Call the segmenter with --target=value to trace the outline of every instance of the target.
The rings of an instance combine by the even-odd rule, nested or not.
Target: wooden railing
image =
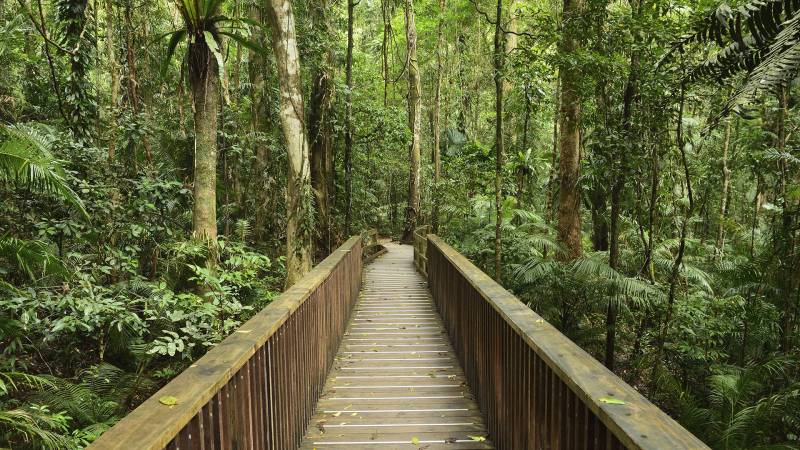
[[[414,257],[414,264],[417,270],[422,274],[427,276],[427,236],[430,230],[430,225],[424,225],[415,229],[413,235]]]
[[[429,286],[471,387],[486,418],[491,440],[501,449],[707,449],[704,444],[640,394],[523,304],[460,254],[436,236],[428,234],[426,249]]]
[[[361,236],[350,239],[292,287],[100,437],[90,449],[253,449],[287,450],[298,447],[335,356],[360,288],[362,268]]]

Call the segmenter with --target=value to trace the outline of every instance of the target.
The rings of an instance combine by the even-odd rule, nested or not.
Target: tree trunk
[[[347,88],[345,98],[345,146],[344,153],[345,187],[346,206],[345,217],[345,235],[349,236],[351,232],[352,220],[352,205],[353,201],[352,194],[352,162],[353,140],[352,107],[352,98],[351,93],[353,85],[352,76],[353,54],[353,36],[354,14],[355,2],[352,0],[348,0],[347,4],[348,8],[348,22],[347,43],[346,66],[346,84]]]
[[[793,329],[794,329],[792,292],[796,289],[795,284],[797,269],[794,253],[795,247],[793,236],[796,228],[793,223],[792,201],[790,198],[788,189],[790,181],[789,164],[786,155],[787,140],[791,131],[787,129],[787,121],[789,117],[789,90],[788,86],[782,86],[778,94],[778,116],[776,126],[776,149],[781,156],[778,161],[780,170],[779,187],[779,203],[782,208],[780,227],[773,238],[778,255],[788,255],[778,260],[779,280],[778,285],[782,294],[783,300],[780,330],[780,350],[785,354],[792,354],[793,346]]]
[[[383,86],[383,106],[388,107],[388,87],[390,74],[389,73],[389,60],[388,56],[389,48],[389,39],[391,32],[391,22],[389,0],[382,0],[381,7],[383,24],[382,43],[382,64]]]
[[[731,136],[731,118],[726,121],[723,145],[722,164],[722,188],[720,210],[718,221],[718,226],[716,244],[717,254],[720,258],[723,252],[725,232],[724,222],[726,217],[728,204],[728,194],[730,186],[731,176],[731,172],[728,166],[728,158]]]
[[[561,102],[561,78],[559,74],[556,78],[556,85],[554,91],[554,109],[553,120],[552,147],[551,164],[547,183],[545,220],[548,225],[551,224],[553,216],[553,202],[555,198],[555,192],[557,169],[559,150],[559,114]]]
[[[109,104],[108,111],[107,153],[109,162],[114,162],[116,151],[117,129],[117,109],[119,105],[120,89],[120,67],[117,58],[117,53],[115,41],[115,15],[112,0],[107,0],[104,2],[105,8],[106,42],[106,48],[108,71],[111,79]]]
[[[137,80],[137,76],[135,56],[134,26],[132,20],[132,0],[127,0],[124,13],[126,28],[126,52],[127,74],[127,93],[128,101],[132,108],[134,114],[137,115],[141,112],[140,99],[138,88],[139,84]],[[152,162],[152,152],[148,136],[143,136],[142,145],[145,151],[145,157],[148,162]],[[135,153],[130,155],[134,170],[137,170],[137,157]],[[191,82],[191,72],[190,74],[190,84]]]
[[[273,228],[267,223],[274,209],[272,203],[275,196],[271,195],[273,188],[268,171],[272,160],[271,148],[266,141],[264,135],[270,131],[273,119],[271,114],[266,84],[267,73],[269,68],[262,53],[250,50],[248,58],[248,75],[250,83],[251,105],[250,118],[252,131],[257,134],[254,145],[254,152],[252,189],[254,193],[255,202],[254,221],[254,237],[257,243],[263,241]],[[261,7],[252,4],[249,8],[249,18],[257,23],[263,23],[263,13]],[[264,32],[258,27],[254,27],[251,39],[259,45],[263,45],[265,41]]]
[[[217,236],[216,195],[217,137],[219,103],[219,84],[217,63],[215,58],[204,39],[200,37],[190,44],[188,53],[189,69],[189,79],[194,105],[194,126],[195,130],[193,232],[194,238],[207,241],[209,246],[208,266],[213,267],[217,260],[216,240]]]
[[[444,69],[442,53],[444,44],[443,37],[443,28],[446,0],[439,0],[439,18],[437,26],[436,56],[437,62],[437,69],[433,115],[433,147],[432,151],[433,155],[433,202],[431,222],[431,228],[433,233],[437,233],[439,225],[439,185],[441,173],[441,156],[440,145],[441,125],[440,121],[441,101],[442,81]]]
[[[458,78],[460,91],[461,91],[460,106],[457,122],[457,130],[467,136],[467,123],[470,109],[471,101],[467,77],[467,71],[465,67],[465,63],[467,48],[466,35],[460,34],[457,41],[457,51],[460,57],[459,62]]]
[[[608,223],[606,215],[607,209],[607,194],[604,184],[599,181],[593,182],[588,194],[591,217],[592,235],[591,233],[592,247],[594,251],[607,251],[609,247],[609,234]]]
[[[523,129],[522,144],[520,148],[521,152],[527,152],[528,148],[528,138],[531,109],[530,89],[530,85],[527,81],[524,88],[524,110]]]
[[[505,65],[505,60],[513,54],[517,47],[518,36],[517,35],[517,20],[515,8],[517,0],[509,0],[506,6],[506,14],[508,14],[508,19],[505,23],[505,30],[503,31],[504,47],[504,67]],[[517,135],[515,123],[513,119],[513,108],[504,109],[503,113],[505,114],[504,122],[505,126],[504,133],[504,151],[506,151],[506,147],[514,149],[517,141]],[[512,78],[504,75],[502,80],[503,86],[503,95],[507,102],[514,86],[512,82]]]
[[[286,288],[290,287],[308,272],[312,265],[312,245],[313,221],[310,178],[309,146],[304,123],[305,118],[299,56],[297,45],[293,11],[289,0],[270,0],[268,9],[273,38],[272,43],[277,65],[280,95],[280,117],[287,151],[288,169],[286,197],[287,196],[287,252],[286,265],[287,271]]]
[[[405,11],[408,69],[408,114],[409,128],[411,132],[411,142],[409,146],[410,159],[408,193],[408,200],[403,237],[403,241],[409,243],[413,241],[413,233],[417,225],[420,203],[420,137],[421,117],[420,78],[417,57],[417,35],[413,5],[413,0],[405,0]]]
[[[628,175],[628,156],[625,151],[628,145],[619,145],[617,149],[616,162],[619,170],[611,188],[611,222],[609,232],[609,241],[608,264],[615,270],[619,269],[619,224],[622,211],[622,195],[625,188],[625,181]],[[639,58],[634,49],[631,59],[630,71],[625,85],[625,89],[622,95],[622,136],[626,143],[636,142],[631,131],[634,101],[636,97],[639,66]],[[605,364],[608,369],[613,372],[615,359],[614,354],[617,332],[617,304],[613,299],[609,302],[606,314],[606,345]],[[614,297],[620,294],[614,291]],[[640,1],[638,10],[642,9]]]
[[[323,257],[328,255],[331,251],[332,243],[330,193],[329,189],[331,165],[333,148],[333,135],[331,119],[333,95],[332,52],[328,46],[322,49],[321,60],[313,78],[309,131],[311,140],[311,179],[316,201],[318,222],[317,253]],[[328,0],[321,0],[312,6],[312,18],[315,28],[324,36],[326,43],[328,38],[332,38],[329,19],[327,15],[330,5]]]
[[[66,80],[65,90],[66,94],[64,98],[69,119],[68,126],[74,138],[80,145],[89,146],[92,142],[92,126],[96,125],[95,118],[94,100],[89,78],[92,60],[91,52],[92,44],[85,32],[90,19],[90,10],[96,5],[86,0],[60,0],[55,2],[55,7],[57,18],[62,29],[61,43],[69,52],[68,57],[70,73]]]
[[[502,269],[502,221],[503,217],[502,198],[502,173],[504,162],[503,100],[503,95],[505,90],[504,81],[504,65],[505,55],[504,34],[501,26],[503,18],[502,0],[497,0],[496,7],[494,44],[494,76],[496,100],[495,105],[496,122],[495,133],[495,213],[496,217],[495,224],[494,258],[495,268],[495,280],[500,284]]]
[[[627,147],[623,145],[618,147],[616,158],[618,172],[612,186],[611,197],[611,206],[609,254],[609,265],[614,271],[618,270],[620,253],[619,245],[620,223],[620,218],[622,210],[622,199],[627,173],[627,156],[624,151]],[[630,70],[625,86],[623,95],[622,134],[624,140],[629,143],[634,142],[631,130],[634,101],[637,91],[638,57],[635,53],[631,55]],[[614,372],[615,362],[615,352],[617,309],[616,300],[611,298],[607,307],[606,330],[605,366],[610,370]],[[622,294],[613,291],[612,296],[616,297]]]
[[[694,211],[695,205],[689,169],[685,151],[686,143],[683,136],[683,124],[685,101],[685,86],[683,83],[680,89],[679,106],[676,131],[676,144],[679,150],[685,178],[685,185],[689,204],[682,222],[680,231],[678,251],[671,269],[669,284],[666,313],[661,323],[661,328],[659,332],[655,346],[655,365],[651,376],[654,393],[655,392],[661,368],[663,363],[664,349],[669,329],[674,313],[674,305],[677,292],[678,279],[685,254],[688,231],[688,226]]]
[[[557,222],[558,241],[564,248],[563,260],[576,259],[582,255],[581,238],[580,196],[578,184],[580,172],[580,126],[581,100],[579,91],[580,75],[573,67],[560,67],[559,72],[561,79],[561,97],[559,117],[559,146],[560,154],[559,171],[560,183]],[[571,58],[580,48],[579,38],[581,31],[577,22],[585,8],[584,0],[564,0],[563,13],[564,33],[558,49],[563,59]]]

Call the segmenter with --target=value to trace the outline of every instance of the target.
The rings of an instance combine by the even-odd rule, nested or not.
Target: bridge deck
[[[315,413],[306,432],[302,449],[346,448],[351,449],[481,449],[494,448],[486,438],[486,428],[475,400],[470,392],[443,325],[430,296],[426,282],[415,270],[413,264],[413,247],[387,243],[388,253],[365,268],[362,291]]]

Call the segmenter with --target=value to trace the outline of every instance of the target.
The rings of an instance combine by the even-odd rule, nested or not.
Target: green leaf
[[[242,36],[235,33],[230,32],[226,31],[220,31],[219,34],[227,37],[235,41],[240,44],[244,47],[257,53],[262,54],[266,54],[269,52],[265,48],[257,44],[256,42],[249,40]]]
[[[178,404],[178,400],[176,397],[172,396],[163,396],[159,398],[159,402],[162,404],[167,406],[172,407]]]
[[[230,102],[228,91],[227,79],[225,75],[224,63],[224,59],[221,53],[217,42],[212,33],[208,31],[203,32],[205,42],[216,59],[219,78],[222,85],[223,95],[226,104]]]
[[[602,397],[598,400],[602,403],[614,405],[624,405],[627,404],[623,401],[619,399],[617,399],[613,397]]]
[[[180,42],[186,38],[186,29],[182,29],[169,33],[170,37],[167,48],[167,51],[161,65],[161,76],[164,76],[169,66],[169,63],[173,56],[177,47],[180,43]]]

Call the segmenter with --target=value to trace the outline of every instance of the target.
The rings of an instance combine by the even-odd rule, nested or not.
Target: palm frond
[[[55,141],[55,133],[49,128],[43,126],[23,125],[19,124],[10,126],[0,126],[0,181],[19,186],[23,186],[39,193],[55,196],[64,200],[80,212],[82,216],[88,219],[88,215],[80,198],[69,186],[65,179],[65,173],[59,162],[50,151]]]
[[[44,242],[36,240],[25,240],[9,236],[0,236],[0,258],[4,259],[15,265],[31,279],[36,281],[39,270],[44,275],[54,275],[62,277],[66,277],[69,273],[65,265],[57,256],[50,252],[49,248]]]
[[[555,273],[559,267],[558,263],[549,259],[543,259],[534,257],[523,263],[513,269],[513,277],[521,283],[530,284],[549,276]]]

